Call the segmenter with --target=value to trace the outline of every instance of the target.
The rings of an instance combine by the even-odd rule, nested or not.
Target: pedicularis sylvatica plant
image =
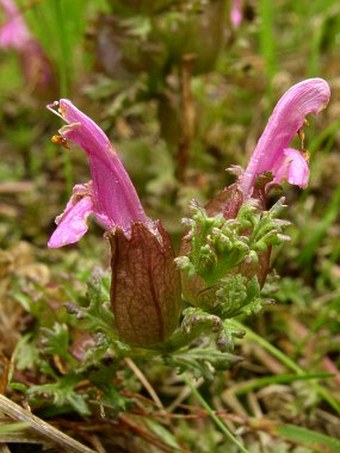
[[[256,314],[267,300],[260,294],[269,272],[272,248],[289,239],[284,232],[288,222],[279,218],[285,203],[282,197],[269,210],[266,205],[270,189],[286,181],[301,188],[307,188],[309,176],[308,157],[303,145],[301,151],[290,147],[291,141],[298,133],[301,137],[307,114],[316,114],[326,107],[330,97],[329,85],[323,79],[315,78],[300,82],[286,92],[276,106],[245,170],[233,166],[236,182],[225,188],[203,207],[196,200],[191,203],[192,216],[183,220],[183,235],[180,246],[179,256],[175,256],[170,237],[159,220],[150,219],[145,212],[135,189],[115,150],[104,132],[69,100],[60,99],[47,107],[67,122],[52,139],[68,148],[74,143],[84,150],[87,156],[92,180],[87,183],[76,185],[63,213],[56,218],[57,227],[47,244],[51,249],[78,242],[87,231],[89,218],[95,219],[106,231],[104,237],[111,250],[111,283],[105,273],[90,280],[86,302],[67,302],[68,322],[57,322],[43,332],[40,345],[46,354],[57,355],[66,362],[62,368],[67,370],[57,383],[58,389],[48,384],[30,388],[29,393],[51,393],[57,403],[63,384],[68,390],[68,402],[80,412],[87,412],[86,401],[75,390],[78,382],[86,377],[107,396],[113,390],[104,383],[117,371],[117,361],[123,357],[142,359],[162,358],[167,365],[177,366],[179,370],[189,369],[197,376],[212,377],[215,370],[227,368],[240,358],[232,354],[235,337],[241,337],[243,333],[231,318]],[[107,366],[107,357],[116,365],[99,379],[92,366]]]

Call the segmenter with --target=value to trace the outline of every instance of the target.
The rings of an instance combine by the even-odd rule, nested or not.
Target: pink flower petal
[[[9,0],[0,0],[0,5],[4,10],[7,16],[7,18],[5,22],[0,29],[0,47],[7,49],[14,49],[18,51],[22,51],[25,47],[27,43],[32,37],[21,14],[16,5],[13,1]]]
[[[243,19],[243,0],[232,0],[231,3],[230,17],[231,23],[232,24],[234,28],[238,28],[241,24]]]
[[[40,44],[31,34],[20,11],[12,0],[0,0],[0,6],[4,9],[6,17],[5,21],[0,28],[0,47],[4,49],[13,49],[19,54],[23,73],[29,89],[34,89],[39,88],[39,90],[46,88],[52,84],[53,78],[53,72],[48,57],[44,52]]]
[[[13,16],[17,14],[18,13],[18,9],[14,1],[12,0],[0,0],[0,5],[9,16]]]
[[[275,180],[276,173],[281,167],[284,157],[284,152],[289,148],[289,144],[302,126],[303,126],[306,115],[311,113],[316,114],[327,106],[330,96],[330,88],[325,80],[318,78],[304,80],[295,85],[286,92],[279,101],[275,108],[259,141],[250,159],[248,166],[245,171],[240,180],[240,185],[245,197],[251,197],[256,177],[265,172],[272,172]],[[290,171],[288,180],[292,181],[296,180],[301,181],[301,174],[297,174],[295,163]],[[293,160],[296,162],[296,154]]]
[[[292,148],[288,148],[283,151],[282,160],[278,166],[275,170],[275,176],[272,182],[279,184],[285,180],[287,180],[290,184],[298,186],[301,188],[306,188],[308,185],[309,175],[310,173],[308,164],[305,158],[301,152]]]
[[[93,201],[89,183],[84,185],[76,185],[73,190],[73,193],[63,213],[55,219],[58,226],[52,235],[48,243],[48,248],[57,248],[77,242],[88,230],[87,222],[89,215],[93,213]]]

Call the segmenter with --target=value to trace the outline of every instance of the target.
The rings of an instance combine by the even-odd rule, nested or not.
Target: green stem
[[[61,97],[67,97],[69,89],[69,74],[71,69],[71,65],[70,44],[68,38],[68,31],[64,24],[66,19],[64,16],[63,5],[61,4],[61,0],[55,0],[54,3],[59,32],[59,46],[60,44],[59,58],[60,91]],[[67,191],[68,195],[72,192],[73,182],[73,175],[71,157],[69,152],[63,154],[63,165]]]
[[[67,31],[65,25],[65,20],[61,3],[61,0],[55,0],[54,3],[55,7],[56,19],[58,25],[59,33],[59,46],[60,44],[59,53],[59,64],[60,86],[60,93],[62,97],[66,97],[68,94],[68,58],[69,54],[68,39]]]
[[[187,386],[190,387],[191,391],[200,402],[206,411],[207,411],[211,418],[220,429],[231,442],[238,447],[239,451],[243,453],[250,453],[233,434],[229,430],[227,427],[216,414],[214,410],[212,409],[189,379],[184,375],[184,380]]]

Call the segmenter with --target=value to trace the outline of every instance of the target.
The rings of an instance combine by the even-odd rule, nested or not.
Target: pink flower
[[[243,0],[232,0],[231,3],[230,17],[231,23],[232,24],[234,28],[238,28],[241,24],[243,19]]]
[[[74,186],[72,195],[64,211],[56,220],[58,226],[49,241],[48,246],[53,248],[76,242],[85,234],[88,228],[87,222],[90,215],[94,216],[101,225],[108,231],[107,236],[110,242],[112,258],[111,302],[119,338],[133,345],[144,346],[153,345],[164,341],[178,325],[180,313],[181,295],[180,277],[174,261],[174,253],[170,239],[159,221],[153,221],[146,216],[135,189],[116,152],[104,132],[88,117],[74,106],[69,100],[63,99],[47,107],[69,123],[59,131],[61,135],[53,139],[67,147],[67,139],[77,144],[85,151],[88,158],[92,180],[87,183]],[[58,106],[58,112],[52,109]]]
[[[31,34],[24,20],[20,11],[12,0],[0,0],[0,7],[2,7],[6,15],[6,21],[0,28],[0,47],[7,50],[14,50],[19,53],[23,74],[30,88],[38,88],[40,90],[52,84],[53,78],[53,74],[49,60],[39,43]]]
[[[86,232],[88,228],[87,221],[89,216],[93,215],[102,226],[109,230],[115,227],[120,227],[128,237],[130,235],[132,222],[141,222],[152,228],[152,222],[146,215],[133,185],[116,152],[104,132],[88,117],[78,109],[68,99],[63,99],[48,106],[52,111],[60,115],[68,124],[59,131],[63,139],[67,139],[77,144],[84,150],[88,157],[92,181],[86,184],[76,185],[73,189],[73,193],[64,211],[56,220],[58,226],[49,241],[48,246],[54,248],[77,242]],[[52,107],[59,107],[57,113]]]
[[[19,51],[23,51],[28,43],[32,38],[32,37],[21,14],[16,5],[12,0],[0,0],[0,5],[4,10],[6,14],[7,19],[0,29],[0,47],[7,49],[13,49]]]
[[[256,147],[244,172],[240,174],[240,168],[235,168],[239,177],[235,183],[226,187],[213,198],[205,207],[207,214],[211,217],[221,214],[229,221],[236,218],[241,208],[252,197],[257,200],[256,206],[259,211],[266,211],[267,189],[274,184],[279,184],[286,180],[291,184],[303,187],[307,186],[309,175],[309,168],[305,155],[301,152],[290,147],[290,143],[303,125],[307,114],[311,113],[315,114],[327,106],[330,96],[330,90],[328,85],[323,79],[315,78],[306,80],[295,85],[286,92],[278,102]],[[220,272],[225,271],[225,275],[238,273],[250,279],[256,276],[261,287],[263,286],[270,268],[271,246],[258,254],[258,261],[245,261],[232,269],[227,267]],[[209,298],[209,290],[215,291],[214,287],[208,285],[201,276],[197,275],[190,277],[186,273],[182,277],[182,285],[184,293],[188,300],[198,301],[201,296]],[[181,255],[188,255],[192,247],[191,230],[183,236],[181,243]],[[265,177],[256,185],[259,176],[271,172],[272,179]],[[243,234],[248,235],[249,231],[245,230]]]
[[[307,185],[309,177],[309,168],[305,157],[301,152],[289,147],[291,141],[303,126],[306,116],[311,113],[315,115],[327,106],[330,96],[330,88],[325,80],[318,78],[313,78],[298,83],[289,89],[281,98],[277,104],[257,145],[243,174],[240,178],[239,185],[245,198],[251,197],[257,177],[266,172],[272,172],[273,180],[270,184],[283,182],[285,180],[304,189]]]

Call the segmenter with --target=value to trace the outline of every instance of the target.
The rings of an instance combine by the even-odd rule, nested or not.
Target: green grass
[[[263,59],[264,59],[268,85],[266,86],[271,94],[271,83],[273,78],[277,71],[277,58],[276,37],[274,33],[275,21],[275,14],[276,10],[275,3],[270,0],[259,0],[259,21],[260,19],[259,38],[260,44],[259,49]]]
[[[237,447],[240,452],[245,453],[249,453],[249,451],[234,435],[228,428],[222,420],[218,417],[214,411],[192,383],[190,378],[185,377],[184,380],[189,388],[190,388],[192,393],[196,397],[203,407],[208,413],[211,419],[226,437],[229,441]]]
[[[305,376],[308,380],[308,374],[293,360],[262,337],[253,331],[249,328],[240,323],[233,321],[236,327],[245,330],[247,337],[253,341],[257,343],[276,358],[284,365],[289,369],[296,373],[299,376]],[[340,403],[334,398],[330,392],[319,384],[318,383],[310,382],[310,384],[325,401],[340,415]]]

